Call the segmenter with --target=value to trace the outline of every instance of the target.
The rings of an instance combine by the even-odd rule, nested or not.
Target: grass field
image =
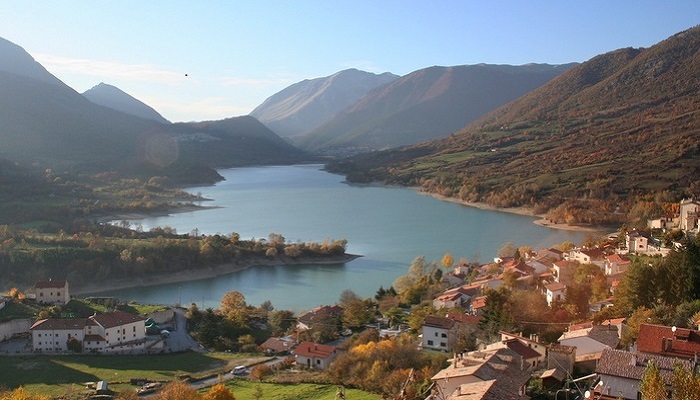
[[[179,374],[188,374],[194,377],[229,371],[234,365],[245,364],[249,365],[261,358],[227,353],[212,353],[206,354],[185,353],[177,354],[146,356],[96,356],[92,355],[78,356],[40,356],[36,355],[0,357],[0,387],[14,388],[22,386],[31,394],[42,394],[69,399],[79,398],[86,392],[84,383],[105,380],[110,383],[110,389],[117,391],[138,389],[127,382],[133,378],[146,378],[151,380],[164,381],[176,380]],[[241,379],[236,379],[226,383],[238,400],[256,399],[256,392],[264,395],[260,398],[276,400],[309,399],[334,400],[338,388],[333,385],[298,383],[292,384],[270,383],[259,383]],[[354,389],[346,389],[346,398],[360,400],[379,400],[378,395]]]
[[[0,357],[0,386],[11,388],[22,386],[31,393],[39,393],[53,395],[65,394],[82,388],[84,383],[105,380],[109,382],[127,382],[133,378],[147,378],[153,380],[173,380],[180,374],[189,374],[194,376],[214,372],[223,372],[232,365],[242,363],[246,356],[221,353],[198,354],[194,353],[173,354],[144,356],[105,356],[93,355],[75,356],[71,355],[61,356],[40,356],[36,355]]]
[[[257,392],[262,394],[261,399],[270,400],[303,400],[307,399],[322,400],[334,400],[338,389],[335,385],[309,384],[305,383],[297,384],[260,383],[243,380],[234,380],[227,383],[227,387],[232,391],[237,400],[255,400],[257,388],[261,389]],[[360,400],[380,400],[379,395],[355,389],[346,389],[345,394],[347,399]]]

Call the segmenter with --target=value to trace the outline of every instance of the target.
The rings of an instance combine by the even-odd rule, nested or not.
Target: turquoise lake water
[[[267,238],[270,233],[282,234],[288,243],[299,241],[322,241],[326,239],[348,239],[348,253],[363,255],[358,260],[338,265],[260,266],[218,277],[189,282],[104,292],[99,295],[113,295],[123,299],[148,303],[188,305],[193,302],[202,308],[218,308],[221,297],[230,290],[237,290],[244,294],[249,304],[258,305],[269,299],[277,309],[308,310],[322,304],[334,304],[343,290],[350,289],[363,297],[371,297],[381,285],[387,289],[398,276],[405,274],[412,260],[419,255],[438,262],[447,251],[457,260],[462,257],[483,262],[491,261],[503,243],[512,242],[519,246],[546,247],[565,241],[581,243],[586,233],[557,230],[532,224],[535,218],[495,211],[483,210],[438,200],[409,189],[350,185],[344,183],[344,177],[323,172],[320,165],[239,168],[218,171],[227,179],[213,186],[190,188],[192,192],[213,200],[201,203],[216,208],[133,221],[147,230],[155,226],[170,226],[182,234],[197,229],[200,234],[222,234],[239,233],[242,239]]]

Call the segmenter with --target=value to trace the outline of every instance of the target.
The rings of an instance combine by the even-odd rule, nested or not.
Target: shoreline
[[[469,207],[485,210],[502,212],[539,218],[532,222],[539,226],[555,229],[582,232],[600,233],[608,231],[603,227],[599,227],[563,224],[559,223],[555,223],[549,220],[542,214],[536,214],[531,209],[524,207],[499,208],[485,203],[477,202],[469,202],[437,194],[422,191],[416,187],[418,193],[432,197],[442,201],[450,202]]]
[[[155,286],[167,284],[188,282],[221,276],[255,267],[266,266],[291,266],[304,264],[325,265],[341,264],[352,261],[363,256],[345,253],[339,256],[319,257],[300,257],[295,259],[286,257],[276,257],[272,259],[265,257],[252,257],[246,260],[237,260],[230,263],[220,264],[197,269],[179,271],[172,273],[160,273],[128,279],[111,280],[100,283],[92,283],[71,288],[71,295],[82,295],[134,288]]]

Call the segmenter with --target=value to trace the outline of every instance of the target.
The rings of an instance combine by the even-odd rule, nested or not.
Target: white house
[[[434,316],[427,316],[422,326],[422,344],[423,348],[436,349],[434,350],[448,351],[449,347],[450,339],[453,334],[453,329],[456,323],[453,319]]]
[[[679,226],[681,230],[688,231],[693,231],[697,232],[700,230],[700,226],[698,222],[700,214],[700,202],[694,199],[683,199],[680,204],[680,221]]]
[[[70,301],[69,285],[67,281],[56,281],[51,280],[47,281],[41,281],[36,283],[34,287],[37,301],[41,303],[56,304],[64,305]]]
[[[551,307],[554,302],[559,302],[565,299],[567,285],[561,282],[555,282],[544,286],[545,294],[548,306]]]
[[[599,359],[604,349],[615,349],[619,343],[618,328],[613,325],[595,325],[588,328],[579,329],[563,333],[559,340],[559,344],[569,346],[576,347],[576,363],[585,362]]]
[[[631,260],[627,257],[623,255],[617,254],[613,254],[606,257],[605,266],[605,275],[610,276],[615,275],[626,272],[631,264]]]
[[[339,353],[339,351],[334,347],[306,341],[299,344],[292,352],[296,359],[296,364],[305,367],[319,369],[326,369]]]
[[[108,353],[130,353],[143,351],[145,347],[145,318],[120,311],[96,315],[86,318],[53,318],[40,320],[34,323],[30,329],[32,334],[32,343],[35,352],[54,353],[69,352],[69,341],[78,342],[83,352]]]

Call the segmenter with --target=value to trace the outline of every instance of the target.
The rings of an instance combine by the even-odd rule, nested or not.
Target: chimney
[[[632,366],[636,366],[637,364],[637,358],[636,354],[633,354],[631,360],[630,365]]]

